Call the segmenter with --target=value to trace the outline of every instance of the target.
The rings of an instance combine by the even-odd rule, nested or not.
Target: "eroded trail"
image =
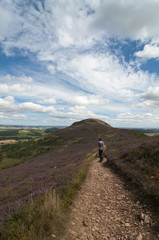
[[[124,186],[124,182],[114,173],[107,167],[103,167],[103,165],[96,160],[92,164],[89,170],[87,178],[84,183],[80,192],[79,193],[72,206],[72,210],[69,221],[67,227],[67,231],[63,239],[64,240],[93,240],[95,239],[100,240],[104,239],[109,240],[155,240],[159,239],[159,236],[154,236],[152,231],[153,225],[150,213],[145,211],[138,200],[137,202],[133,201],[132,193],[127,190]]]

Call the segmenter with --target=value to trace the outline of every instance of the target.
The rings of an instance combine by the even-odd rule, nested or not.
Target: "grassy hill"
[[[41,138],[27,142],[4,146],[1,148],[0,171],[0,177],[1,181],[0,190],[0,217],[1,226],[0,239],[33,239],[48,239],[52,231],[58,236],[62,233],[63,225],[65,221],[64,212],[66,216],[67,209],[72,200],[73,196],[80,187],[82,182],[86,175],[89,164],[95,158],[93,157],[97,152],[97,141],[100,136],[107,146],[106,155],[112,166],[115,166],[134,182],[145,192],[150,195],[159,202],[159,151],[158,149],[159,137],[149,137],[135,130],[122,129],[114,128],[102,121],[97,119],[88,119],[74,123],[68,128],[61,129]],[[4,223],[5,219],[11,219]]]

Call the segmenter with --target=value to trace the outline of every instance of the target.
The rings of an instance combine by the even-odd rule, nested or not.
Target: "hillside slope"
[[[5,161],[12,161],[12,155],[14,154],[13,163],[16,159],[16,164],[10,167],[6,164],[7,168],[1,169],[0,172],[0,194],[0,222],[7,218],[12,212],[16,210],[24,204],[29,202],[33,199],[37,198],[42,194],[51,189],[55,189],[58,191],[62,191],[68,184],[75,175],[83,161],[86,159],[86,155],[96,148],[98,136],[104,132],[110,132],[113,128],[101,121],[91,119],[79,122],[67,128],[58,130],[55,132],[41,139],[20,144],[11,145],[0,150],[3,152],[4,159],[0,159],[4,165]],[[33,154],[27,158],[27,151]],[[8,156],[8,151],[11,154]],[[34,157],[34,154],[39,156]],[[45,155],[41,153],[46,152]],[[7,155],[8,159],[5,160]]]
[[[58,130],[44,138],[19,145],[10,146],[12,155],[14,152],[16,157],[17,155],[18,160],[15,166],[5,165],[9,168],[1,168],[0,173],[0,179],[1,183],[0,188],[0,226],[9,215],[25,204],[33,200],[38,198],[43,194],[52,189],[54,189],[59,193],[65,190],[80,168],[82,164],[88,157],[88,153],[97,153],[97,141],[100,136],[104,141],[107,147],[105,155],[108,158],[109,162],[116,166],[125,174],[130,178],[137,181],[136,182],[144,192],[148,190],[150,194],[158,200],[159,192],[158,190],[159,182],[158,150],[157,145],[159,142],[159,137],[147,137],[143,134],[135,130],[121,129],[111,127],[109,124],[97,119],[87,119],[73,124],[70,127]],[[3,152],[4,159],[0,161],[9,161],[8,151],[6,147],[5,152],[1,147],[1,153]],[[30,156],[27,157],[28,146],[29,145]],[[152,163],[154,156],[156,160],[153,165]],[[148,146],[152,146],[148,151]],[[141,146],[142,146],[141,156],[140,154]],[[148,186],[148,188],[144,189],[144,186]],[[153,188],[153,192],[149,191]],[[151,160],[149,157],[151,154]]]

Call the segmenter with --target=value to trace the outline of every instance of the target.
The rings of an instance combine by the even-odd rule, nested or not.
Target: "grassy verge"
[[[55,190],[48,192],[40,198],[36,200],[32,200],[32,202],[26,206],[22,208],[17,212],[13,214],[9,220],[4,224],[3,228],[0,233],[0,239],[3,240],[52,240],[50,239],[60,240],[65,231],[65,227],[68,217],[69,212],[69,208],[76,194],[81,187],[83,182],[87,175],[88,170],[93,158],[94,152],[93,150],[86,158],[82,163],[75,176],[71,181],[68,187],[61,193],[57,194]]]

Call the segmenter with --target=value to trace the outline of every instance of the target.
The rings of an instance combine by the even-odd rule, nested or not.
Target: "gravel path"
[[[109,167],[105,167],[96,159],[92,164],[89,170],[88,175],[82,187],[71,208],[70,220],[68,221],[67,230],[63,240],[100,240],[104,239],[109,240],[155,240],[159,239],[159,236],[154,236],[152,232],[153,225],[150,212],[147,211],[141,206],[139,201],[135,202],[134,203],[132,193],[127,190],[124,183],[116,174],[111,171]]]

